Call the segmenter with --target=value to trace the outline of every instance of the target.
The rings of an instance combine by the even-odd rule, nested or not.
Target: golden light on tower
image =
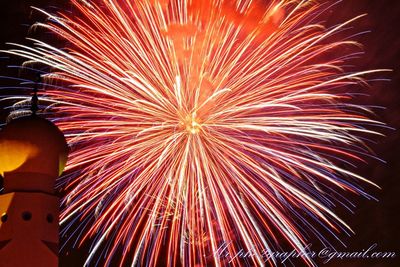
[[[59,199],[55,193],[54,187],[56,178],[62,173],[66,162],[68,149],[66,141],[61,131],[51,122],[36,115],[34,110],[32,115],[18,118],[7,124],[0,132],[0,172],[4,179],[4,194],[0,196],[0,267],[44,266],[49,267],[58,266],[59,216]]]

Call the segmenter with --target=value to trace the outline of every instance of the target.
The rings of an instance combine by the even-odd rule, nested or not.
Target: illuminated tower
[[[0,197],[0,267],[49,267],[58,266],[59,219],[59,199],[56,195],[54,189],[55,181],[62,172],[66,162],[68,148],[63,134],[54,124],[47,120],[35,115],[35,103],[33,109],[33,115],[18,118],[7,124],[0,132],[0,172],[4,179],[4,192]],[[38,100],[34,95],[34,102]]]

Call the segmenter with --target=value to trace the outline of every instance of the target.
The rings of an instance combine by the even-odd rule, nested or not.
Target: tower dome
[[[5,192],[16,191],[36,191],[52,193],[54,190],[55,179],[61,174],[65,166],[67,158],[68,148],[65,138],[61,131],[51,122],[36,115],[32,115],[15,119],[6,125],[0,132],[0,173],[4,178],[4,186]]]

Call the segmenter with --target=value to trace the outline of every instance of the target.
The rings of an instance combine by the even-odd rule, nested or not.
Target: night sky
[[[386,138],[376,138],[370,146],[382,160],[386,160],[386,164],[371,159],[367,160],[368,164],[359,164],[357,172],[381,186],[382,190],[367,187],[367,191],[377,198],[379,202],[358,197],[351,198],[358,205],[353,215],[343,209],[338,209],[337,213],[352,227],[357,235],[350,237],[342,236],[344,241],[349,245],[348,251],[357,251],[366,248],[377,242],[379,251],[394,251],[398,254],[397,261],[349,260],[337,261],[321,266],[372,267],[400,266],[400,236],[399,232],[400,220],[399,210],[400,188],[400,141],[399,130],[389,130],[383,130]],[[336,7],[328,20],[329,24],[345,20],[359,14],[368,13],[368,15],[352,25],[356,27],[357,32],[370,30],[371,32],[356,38],[364,45],[365,56],[354,62],[358,69],[388,68],[395,70],[391,73],[381,74],[380,77],[391,81],[377,81],[371,82],[371,88],[365,90],[370,96],[360,97],[356,102],[384,107],[376,110],[376,118],[384,122],[389,126],[395,129],[400,129],[400,70],[399,66],[400,58],[400,0],[345,0]],[[38,36],[42,39],[52,37],[30,30],[29,26],[37,20],[44,21],[44,17],[32,12],[30,6],[34,6],[54,10],[58,8],[70,9],[68,1],[56,0],[0,0],[0,49],[10,48],[5,42],[28,43],[23,39],[27,36]],[[82,266],[87,252],[87,245],[79,250],[69,247],[61,252],[60,266]],[[0,76],[25,77],[32,77],[32,73],[6,67],[10,65],[18,65],[22,63],[20,59],[0,54]],[[2,78],[0,82],[3,87],[19,86],[17,82]],[[1,124],[5,121],[8,111],[3,108],[0,112]],[[2,95],[17,93],[12,89],[2,89]],[[11,103],[5,102],[0,102],[0,106],[4,108]],[[29,93],[20,89],[19,93]]]

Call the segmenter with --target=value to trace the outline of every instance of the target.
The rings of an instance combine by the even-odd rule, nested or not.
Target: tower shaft
[[[0,267],[54,267],[58,266],[58,256],[59,228],[58,222],[59,212],[59,201],[58,197],[50,194],[35,192],[14,192],[0,195],[0,214],[1,218],[0,225]]]

